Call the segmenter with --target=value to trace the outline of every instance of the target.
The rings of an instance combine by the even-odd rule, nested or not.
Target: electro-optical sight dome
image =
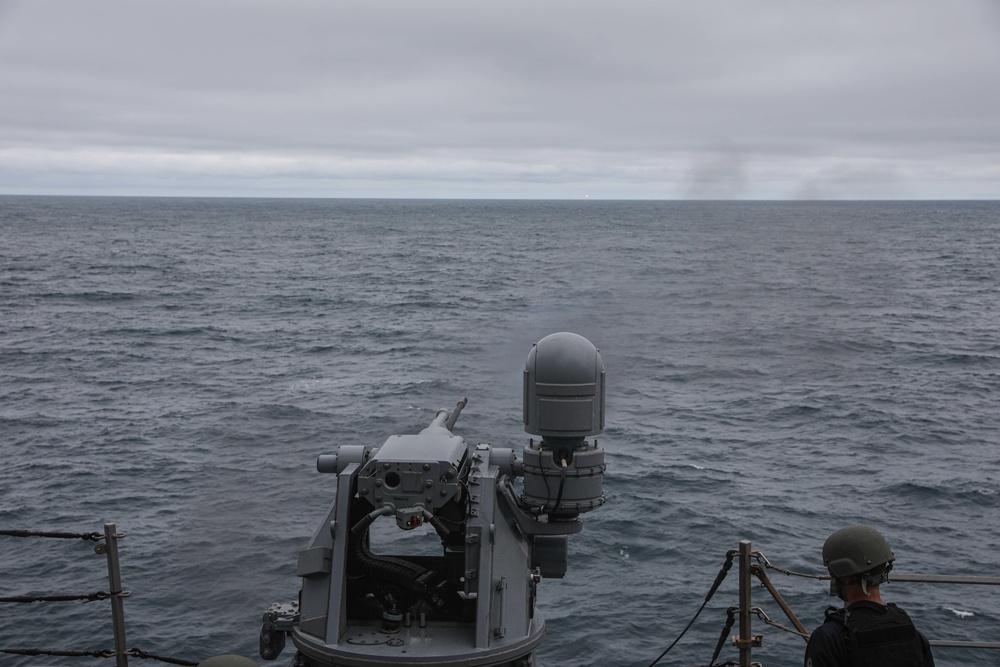
[[[524,376],[524,423],[526,432],[545,437],[580,438],[601,433],[604,426],[604,397],[605,369],[598,349],[585,337],[569,332],[560,332],[548,335],[533,346],[528,356]]]

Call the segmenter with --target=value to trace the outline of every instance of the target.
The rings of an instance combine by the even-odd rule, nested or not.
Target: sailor
[[[845,606],[839,609],[830,606],[826,611],[824,623],[812,633],[806,649],[804,665],[810,667],[934,667],[934,662],[927,639],[917,631],[907,614],[894,604],[882,602],[880,585],[889,581],[894,556],[883,536],[871,526],[857,525],[843,528],[831,534],[823,546],[823,560],[831,576],[831,594],[843,599]]]

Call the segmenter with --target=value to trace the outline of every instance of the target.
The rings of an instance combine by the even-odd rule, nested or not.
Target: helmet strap
[[[844,591],[844,588],[840,579],[836,577],[831,577],[830,588],[830,595],[837,597],[845,602],[847,601],[847,597]]]
[[[863,594],[867,597],[872,597],[868,587],[878,586],[889,581],[889,573],[892,568],[892,562],[887,562],[885,568],[876,574],[867,573],[856,575],[857,582],[861,586]],[[835,596],[846,602],[847,596],[844,589],[846,580],[854,577],[839,578],[831,576],[830,591],[830,596]]]
[[[870,596],[867,590],[867,586],[878,586],[889,581],[889,573],[892,568],[892,562],[887,562],[884,569],[883,569],[876,574],[871,574],[861,577],[862,587],[865,592],[866,596]]]

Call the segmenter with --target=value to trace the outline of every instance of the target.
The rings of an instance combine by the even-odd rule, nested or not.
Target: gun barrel
[[[449,431],[452,431],[454,426],[458,419],[461,412],[466,405],[468,401],[467,397],[464,397],[459,400],[454,410],[448,417],[444,425]]]

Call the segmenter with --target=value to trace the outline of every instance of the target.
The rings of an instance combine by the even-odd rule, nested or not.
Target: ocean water
[[[155,654],[196,660],[229,651],[257,658],[257,631],[267,605],[297,596],[296,557],[332,502],[332,477],[315,473],[315,457],[345,444],[379,445],[391,434],[416,432],[464,395],[470,400],[455,429],[469,441],[521,448],[528,440],[521,423],[521,373],[531,344],[554,331],[577,331],[600,348],[608,374],[605,506],[585,516],[585,530],[571,539],[567,578],[541,582],[539,605],[549,624],[541,665],[647,665],[673,640],[697,610],[730,549],[746,538],[775,565],[819,575],[822,540],[839,526],[865,521],[881,529],[895,549],[897,572],[996,576],[1000,540],[1000,202],[580,202],[83,198],[0,197],[0,529],[99,531],[109,521],[128,534],[121,545],[128,644]],[[89,542],[0,537],[2,596],[105,590],[107,570]],[[1000,589],[893,582],[884,588],[930,639],[1000,641]],[[0,647],[100,649],[112,646],[107,602],[0,605],[5,631]],[[660,665],[707,665],[737,591],[735,569],[689,632]],[[771,575],[803,624],[814,628],[831,599],[823,581]],[[768,667],[801,664],[804,641],[753,619],[765,642],[753,657]],[[1000,664],[1000,652],[939,648],[937,665]],[[109,664],[109,660],[2,656],[2,665]],[[775,621],[788,624],[762,588],[754,588],[754,601]]]

